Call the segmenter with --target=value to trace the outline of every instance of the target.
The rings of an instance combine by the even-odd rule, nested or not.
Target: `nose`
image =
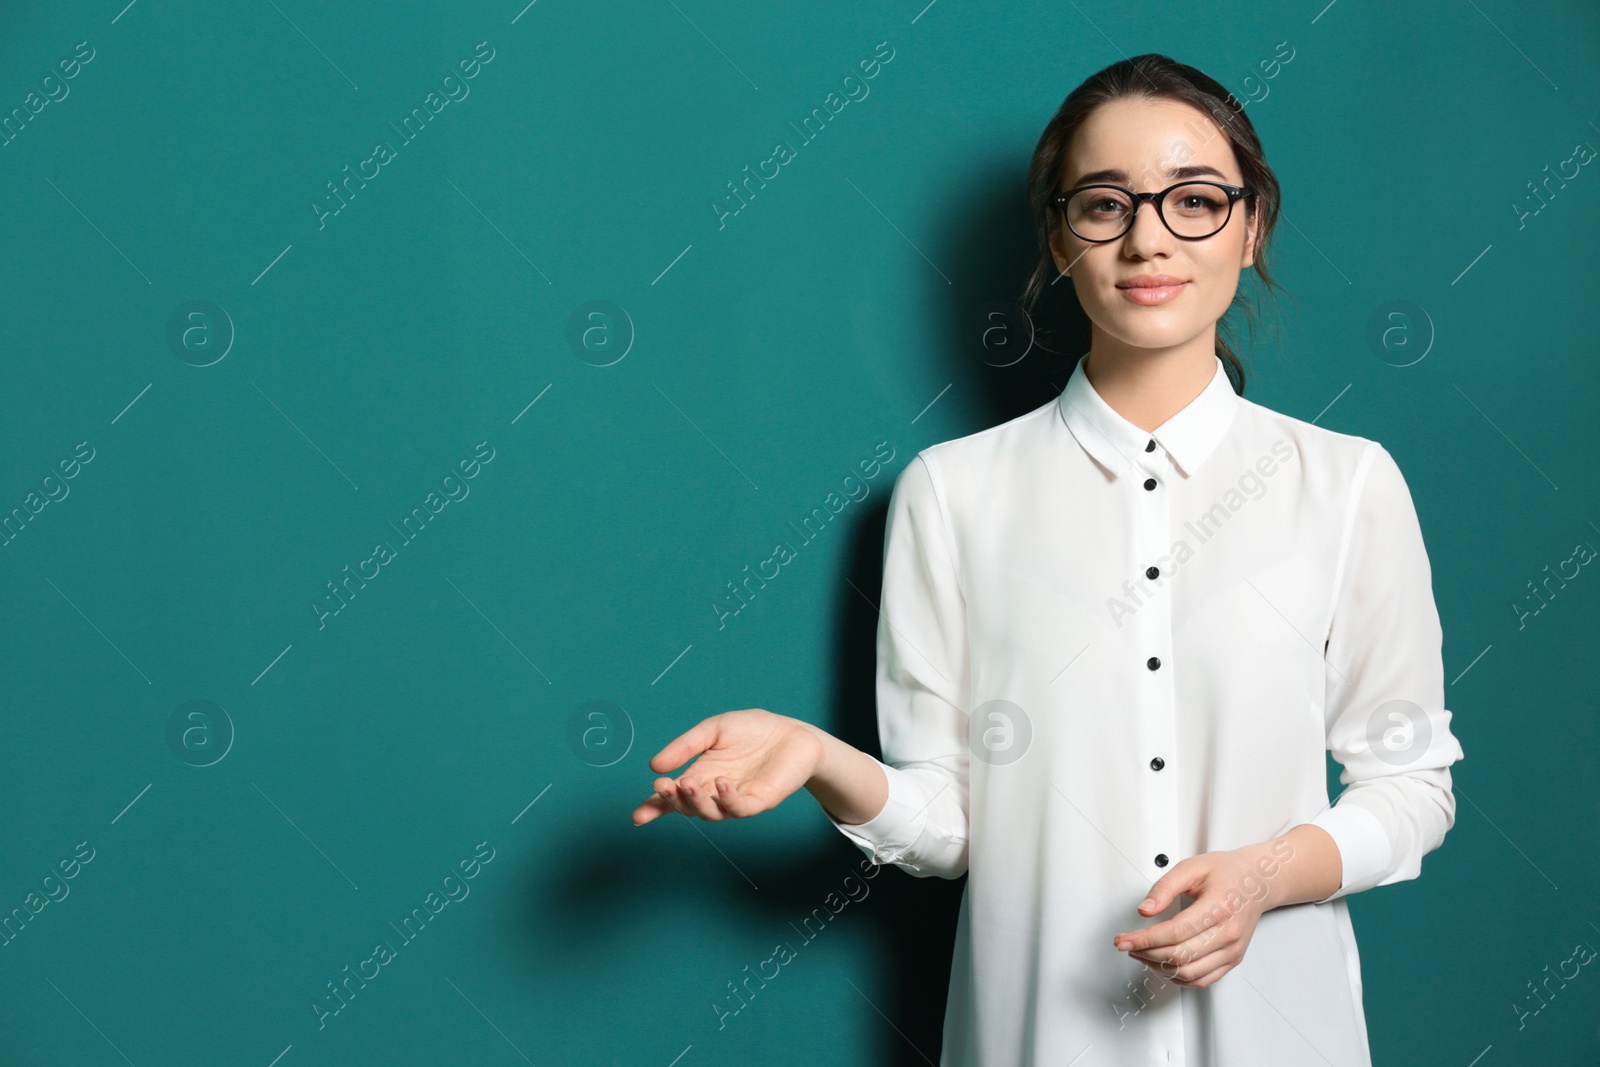
[[[1131,224],[1123,238],[1125,249],[1143,255],[1164,248],[1170,248],[1172,235],[1159,216],[1155,202],[1150,200],[1139,200],[1135,205]]]

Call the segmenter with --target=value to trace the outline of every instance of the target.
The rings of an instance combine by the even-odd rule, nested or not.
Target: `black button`
[[[1143,484],[1146,490],[1154,490],[1158,484],[1154,478],[1147,478]]]
[[[1168,857],[1163,853],[1155,855],[1155,862],[1158,867],[1165,867],[1168,863]]]
[[[1159,569],[1153,565],[1147,568],[1146,574],[1147,578],[1154,579],[1159,576]]]
[[[1164,766],[1164,761],[1161,757],[1157,756],[1150,761],[1150,766],[1152,770],[1157,771],[1161,770]]]
[[[1152,656],[1147,661],[1147,666],[1151,671],[1158,669],[1160,665],[1160,661],[1159,658]]]
[[[1152,452],[1156,446],[1154,438],[1150,439],[1145,447],[1145,452]]]

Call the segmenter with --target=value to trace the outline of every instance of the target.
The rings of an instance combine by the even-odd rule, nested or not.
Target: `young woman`
[[[1346,896],[1413,877],[1455,821],[1449,767],[1463,755],[1443,703],[1442,639],[1426,553],[1409,488],[1380,443],[1316,426],[1245,400],[1241,364],[1217,331],[1249,266],[1270,285],[1262,257],[1279,210],[1279,188],[1251,123],[1223,87],[1195,69],[1154,53],[1111,65],[1071,92],[1042,135],[1030,169],[1030,192],[1044,255],[1025,296],[1068,278],[1091,325],[1089,346],[1058,397],[1007,423],[922,450],[897,477],[889,506],[875,680],[882,761],[804,722],[756,708],[713,715],[670,743],[649,762],[659,775],[699,758],[633,812],[638,825],[673,810],[711,821],[762,813],[804,786],[836,826],[874,860],[926,878],[966,876],[944,1028],[942,1064],[975,1067],[1087,1064],[1253,1067],[1370,1065],[1358,957]],[[1329,804],[1324,750],[1341,762],[1344,790]]]

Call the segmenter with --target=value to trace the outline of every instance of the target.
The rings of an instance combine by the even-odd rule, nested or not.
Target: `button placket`
[[[1147,595],[1140,610],[1140,636],[1146,656],[1142,665],[1151,696],[1143,703],[1146,713],[1140,729],[1141,751],[1149,769],[1143,773],[1144,824],[1147,835],[1143,850],[1153,876],[1158,876],[1179,850],[1176,776],[1170,771],[1159,773],[1176,749],[1176,693],[1171,677],[1172,617],[1169,583],[1155,581],[1161,574],[1153,562],[1170,548],[1171,506],[1169,482],[1173,472],[1164,452],[1155,452],[1153,437],[1139,458],[1140,473],[1144,476],[1139,488],[1138,527],[1135,533],[1135,559],[1146,565],[1134,577],[1135,585]]]
[[[1136,494],[1134,544],[1135,573],[1129,577],[1145,597],[1138,611],[1138,650],[1145,658],[1129,666],[1143,674],[1138,736],[1145,765],[1139,768],[1142,837],[1138,845],[1150,884],[1164,874],[1179,855],[1179,802],[1175,769],[1166,766],[1176,751],[1176,691],[1172,681],[1172,618],[1170,581],[1155,581],[1162,576],[1154,562],[1171,548],[1171,484],[1176,473],[1164,450],[1158,451],[1152,437],[1137,458],[1138,468],[1132,490]],[[1154,1024],[1151,1036],[1173,1067],[1184,1065],[1185,1036],[1180,1004],[1175,996]]]

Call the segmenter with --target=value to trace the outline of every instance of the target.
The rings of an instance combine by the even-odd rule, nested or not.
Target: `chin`
[[[1171,348],[1182,343],[1195,335],[1200,329],[1188,321],[1179,321],[1169,318],[1158,325],[1152,321],[1130,323],[1126,318],[1120,318],[1114,327],[1105,331],[1127,345],[1140,348],[1159,349]],[[1138,309],[1142,312],[1156,311],[1160,309]]]

